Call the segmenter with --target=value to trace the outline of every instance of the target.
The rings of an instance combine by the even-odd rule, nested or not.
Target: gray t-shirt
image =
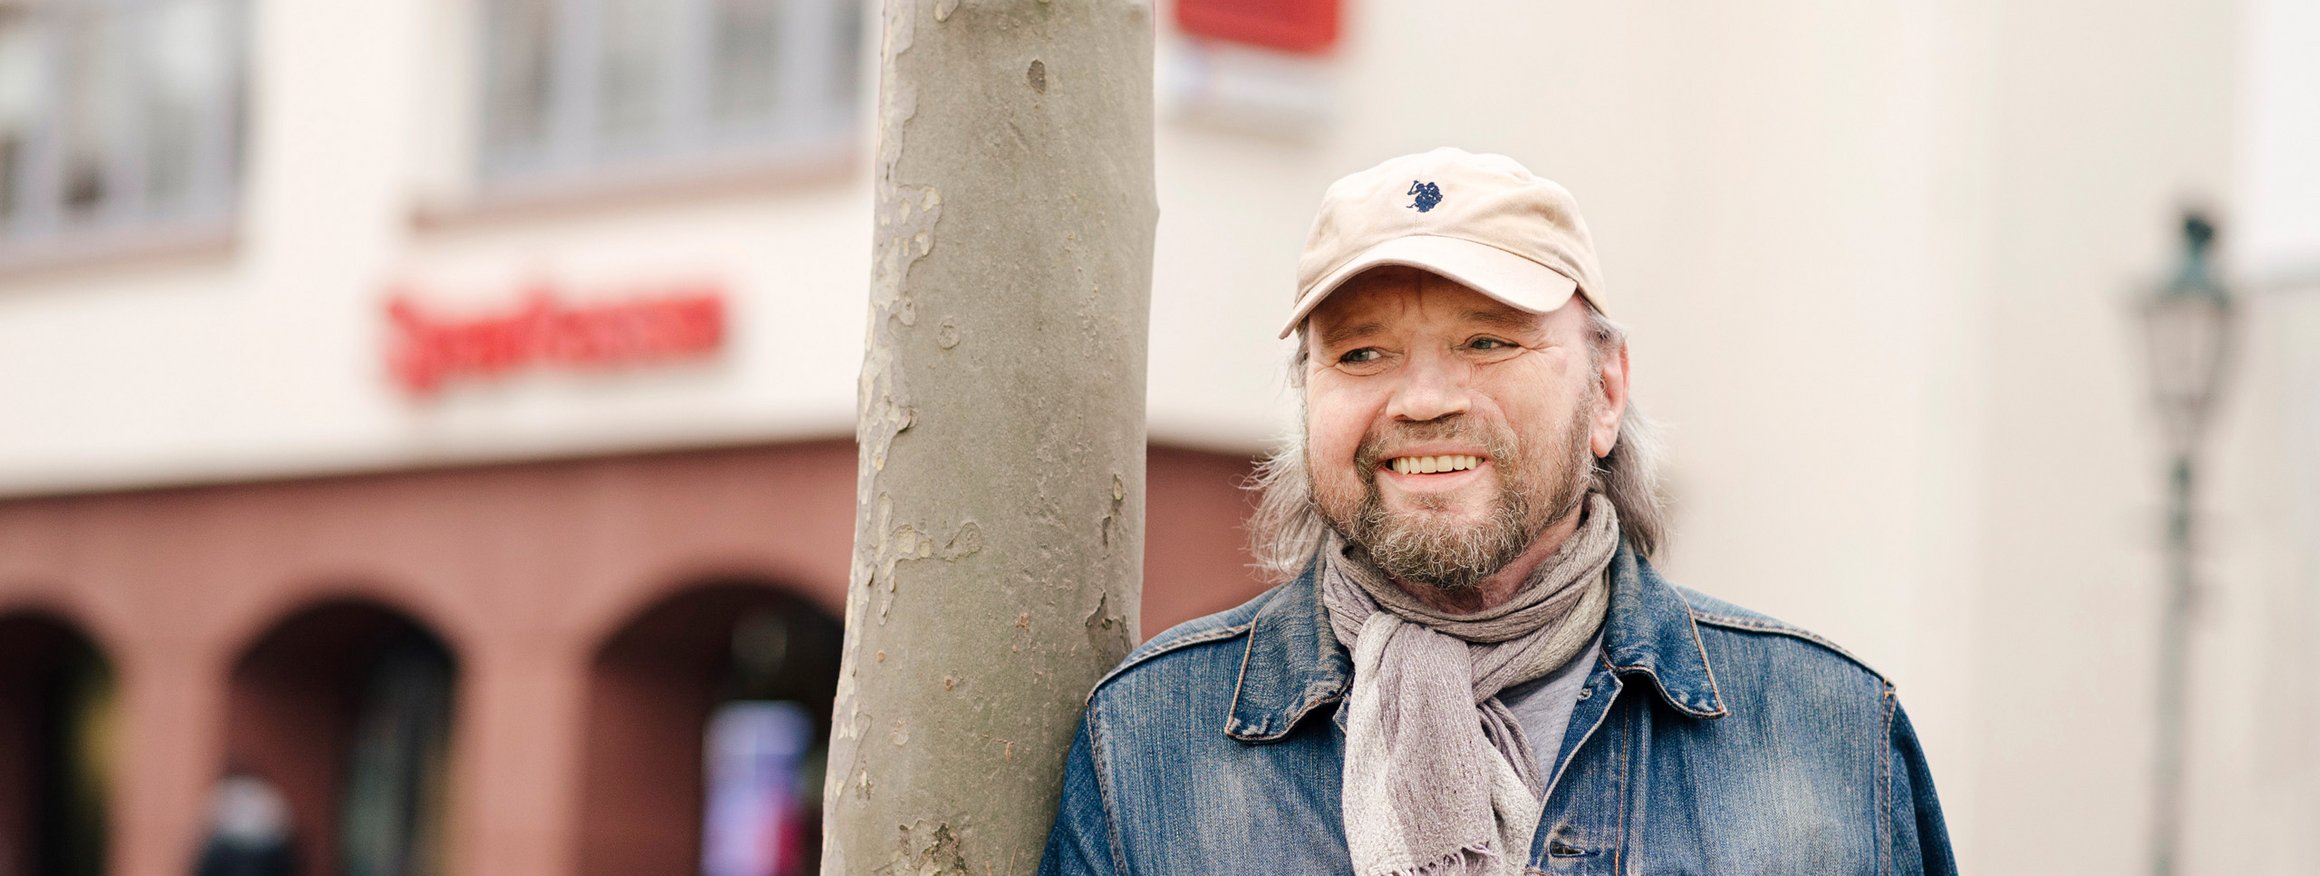
[[[1507,688],[1498,697],[1519,722],[1536,758],[1538,774],[1542,781],[1551,778],[1579,691],[1584,685],[1602,647],[1600,630],[1595,639],[1562,666],[1542,677]]]

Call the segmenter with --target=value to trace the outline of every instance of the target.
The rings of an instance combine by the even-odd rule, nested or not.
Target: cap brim
[[[1507,305],[1534,313],[1547,313],[1565,305],[1577,289],[1577,281],[1541,264],[1498,248],[1460,238],[1426,235],[1414,235],[1390,239],[1367,249],[1322,278],[1300,298],[1279,336],[1286,339],[1318,305],[1349,279],[1371,268],[1392,265],[1406,266],[1426,270],[1465,285]]]

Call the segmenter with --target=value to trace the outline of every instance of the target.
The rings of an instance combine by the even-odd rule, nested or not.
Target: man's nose
[[[1470,400],[1467,384],[1471,370],[1452,356],[1435,353],[1413,356],[1403,373],[1387,413],[1398,419],[1420,422],[1466,413]]]

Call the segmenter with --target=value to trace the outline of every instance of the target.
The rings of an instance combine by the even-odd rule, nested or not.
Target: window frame
[[[466,163],[483,202],[561,200],[575,192],[649,189],[669,182],[696,183],[703,175],[778,178],[818,175],[804,171],[828,167],[856,141],[863,82],[860,68],[864,5],[856,0],[790,0],[778,3],[774,106],[766,114],[736,125],[713,119],[715,0],[667,0],[677,18],[659,51],[671,62],[657,88],[658,123],[635,143],[616,143],[598,127],[606,54],[602,39],[607,4],[620,0],[539,0],[550,6],[546,94],[541,104],[543,135],[534,143],[511,147],[494,142],[494,91],[500,62],[499,9],[523,0],[482,0],[475,6],[474,73],[470,82],[472,147]]]
[[[12,212],[0,215],[0,271],[154,249],[207,248],[228,237],[241,206],[245,167],[243,156],[251,83],[253,0],[196,0],[216,6],[220,91],[193,113],[192,154],[182,194],[158,201],[149,189],[154,155],[152,125],[157,61],[146,52],[155,20],[172,0],[0,0],[0,4],[22,14],[32,34],[35,106],[27,117],[22,160],[0,168],[0,184],[23,199]],[[89,111],[118,114],[116,139],[104,144],[100,174],[106,195],[85,213],[67,202],[70,127],[75,110],[64,97],[75,63],[112,65],[112,75],[126,77],[121,106],[100,98]],[[106,25],[125,29],[97,60],[76,57],[73,42]],[[111,24],[89,22],[97,16],[116,16]]]

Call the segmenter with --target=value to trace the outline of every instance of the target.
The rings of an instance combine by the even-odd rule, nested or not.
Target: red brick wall
[[[579,872],[587,814],[583,788],[602,781],[612,743],[598,734],[637,731],[658,739],[676,732],[641,722],[622,731],[589,716],[606,710],[694,716],[700,692],[623,684],[635,662],[599,660],[615,637],[671,598],[714,581],[770,581],[832,616],[841,616],[852,548],[855,450],[844,441],[0,501],[0,618],[33,607],[54,608],[107,651],[121,682],[111,848],[115,873],[183,872],[199,848],[209,787],[232,758],[329,763],[328,727],[343,710],[321,682],[251,676],[242,661],[304,611],[332,603],[369,604],[440,638],[457,663],[449,831],[451,872],[517,876]],[[1245,458],[1160,448],[1150,456],[1144,632],[1243,601],[1259,590],[1243,549]],[[330,800],[330,776],[278,778],[297,801]],[[637,768],[698,770],[697,737],[690,752],[649,746],[672,761]],[[661,807],[681,822],[697,819],[698,802]],[[661,831],[656,860],[673,858],[669,837],[690,833]],[[328,675],[329,660],[315,657],[311,670]]]

